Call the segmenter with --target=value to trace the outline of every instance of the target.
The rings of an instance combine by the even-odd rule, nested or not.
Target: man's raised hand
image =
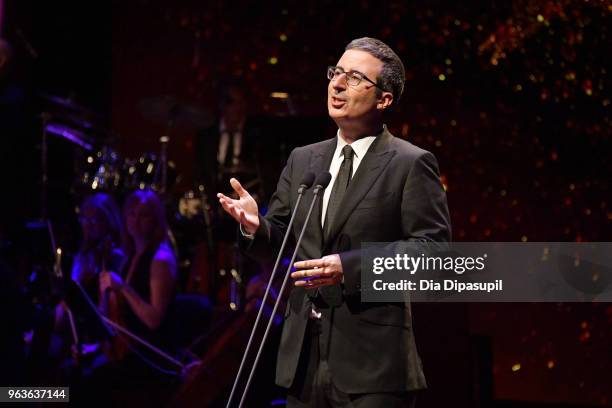
[[[241,224],[244,232],[250,234],[254,234],[259,227],[258,207],[256,202],[253,198],[242,186],[236,178],[231,178],[230,183],[234,191],[237,195],[239,199],[233,199],[221,193],[216,194],[220,203],[224,210],[238,222]]]

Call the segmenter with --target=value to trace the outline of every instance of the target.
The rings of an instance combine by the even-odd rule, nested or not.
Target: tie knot
[[[342,151],[344,159],[352,160],[354,153],[354,151],[351,146],[347,144],[343,147]]]

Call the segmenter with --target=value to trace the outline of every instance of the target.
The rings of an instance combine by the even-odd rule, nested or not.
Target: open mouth
[[[334,97],[331,97],[331,103],[332,107],[336,108],[340,108],[344,106],[346,102],[345,100]]]

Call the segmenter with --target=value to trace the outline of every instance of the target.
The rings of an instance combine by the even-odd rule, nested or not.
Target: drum
[[[190,190],[182,195],[179,199],[178,204],[178,208],[176,216],[181,218],[190,220],[196,217],[200,217],[204,215],[203,211],[207,211],[209,210],[204,198],[200,193],[196,193],[194,190]]]
[[[119,154],[109,147],[104,146],[99,150],[92,154],[87,155],[81,169],[79,179],[77,183],[78,190],[84,190],[89,193],[101,191],[110,193],[118,191],[122,186],[122,168],[123,162]]]
[[[153,153],[148,152],[135,159],[126,159],[123,166],[124,188],[129,191],[140,189],[151,189],[157,192],[160,188],[162,176],[162,170],[161,163],[157,155]],[[174,162],[168,160],[167,175],[168,191],[173,187],[177,180],[177,172]]]

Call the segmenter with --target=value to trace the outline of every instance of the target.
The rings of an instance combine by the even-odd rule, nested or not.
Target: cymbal
[[[138,108],[145,118],[153,122],[166,125],[175,125],[191,127],[198,129],[209,127],[214,123],[214,117],[210,111],[202,107],[186,103],[170,95],[142,99],[138,104]]]
[[[103,115],[92,110],[78,103],[74,99],[43,93],[38,94],[44,102],[41,107],[48,121],[59,122],[69,127],[84,131],[90,134],[103,135],[109,134]]]
[[[87,151],[92,151],[93,147],[90,138],[80,131],[60,123],[51,122],[46,124],[45,128],[48,133],[56,135],[77,145],[81,147]]]
[[[49,103],[50,107],[71,111],[71,112],[88,116],[92,116],[94,117],[98,115],[90,109],[76,102],[73,98],[69,97],[64,97],[56,95],[49,94],[41,92],[39,95],[45,101]]]

